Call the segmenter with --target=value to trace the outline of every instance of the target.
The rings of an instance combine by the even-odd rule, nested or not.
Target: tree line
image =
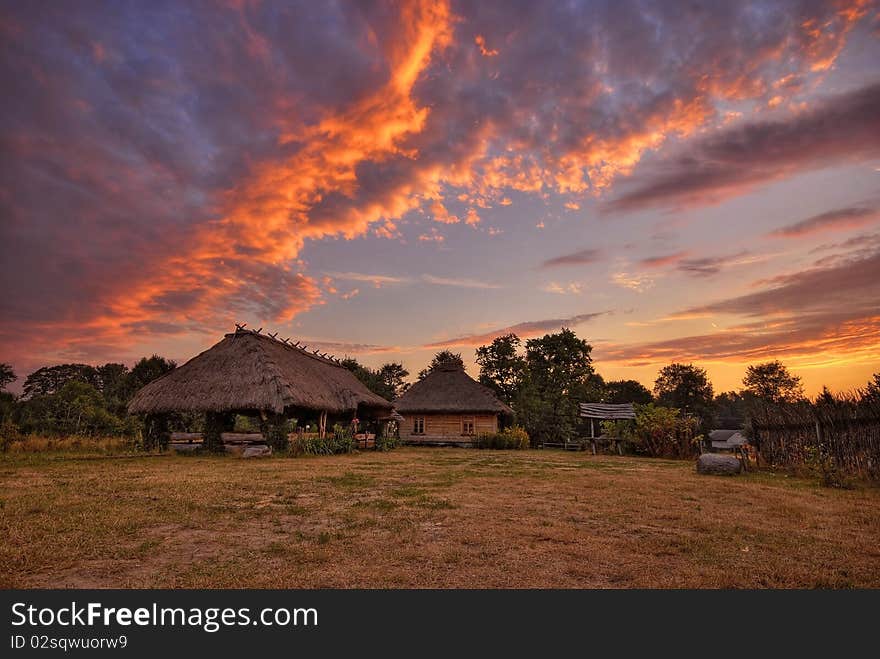
[[[140,388],[176,367],[176,362],[156,355],[142,358],[130,369],[122,363],[108,363],[101,366],[82,364],[64,364],[39,368],[25,378],[20,398],[5,389],[18,378],[9,364],[0,364],[0,432],[5,436],[20,434],[63,435],[135,435],[139,428],[139,420],[129,415],[126,409],[129,401]]]
[[[590,344],[565,327],[561,331],[523,341],[515,333],[506,334],[476,349],[475,360],[479,367],[479,381],[491,389],[516,412],[512,422],[524,427],[534,443],[568,440],[585,432],[577,411],[579,402],[630,403],[680,410],[681,416],[696,420],[703,434],[716,427],[742,428],[755,401],[778,403],[805,401],[801,380],[777,360],[747,367],[741,390],[716,394],[705,370],[693,364],[673,363],[661,368],[651,390],[636,380],[605,380],[595,369]],[[138,360],[131,369],[117,362],[95,367],[83,364],[65,364],[40,368],[26,377],[20,398],[5,390],[17,378],[9,364],[0,364],[0,423],[7,432],[50,434],[134,434],[140,422],[127,414],[126,406],[138,389],[177,366],[173,361],[155,355]],[[409,373],[402,363],[389,362],[374,370],[349,357],[341,363],[373,392],[392,401],[407,391]],[[463,365],[462,354],[444,350],[435,354],[430,364],[418,373],[419,380],[440,364],[452,361]],[[865,391],[880,396],[880,375],[876,375]]]

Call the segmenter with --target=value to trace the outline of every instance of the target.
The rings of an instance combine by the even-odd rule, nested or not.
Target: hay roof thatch
[[[635,419],[636,415],[632,403],[613,404],[591,403],[579,403],[579,413],[580,417],[606,420],[629,419]]]
[[[263,410],[281,413],[289,406],[338,413],[358,410],[358,406],[389,412],[392,406],[387,400],[371,392],[347,369],[334,360],[256,332],[241,329],[227,335],[217,344],[139,390],[128,406],[131,413],[158,413],[178,411],[208,412]]]
[[[507,414],[513,414],[512,409],[499,400],[492,390],[480,384],[467,375],[462,366],[455,364],[441,364],[430,371],[424,379],[414,384],[399,398],[395,400],[394,406],[400,413],[432,412],[443,413],[474,413],[487,412]]]

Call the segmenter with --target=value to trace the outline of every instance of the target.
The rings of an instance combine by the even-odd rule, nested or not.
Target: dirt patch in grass
[[[880,587],[880,489],[829,490],[812,481],[763,472],[729,479],[697,476],[691,463],[545,451],[508,452],[407,448],[388,453],[294,459],[241,460],[203,457],[93,461],[7,456],[0,459],[0,587],[293,587]]]

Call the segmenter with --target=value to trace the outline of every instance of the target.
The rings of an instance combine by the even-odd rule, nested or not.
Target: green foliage
[[[521,341],[515,334],[511,333],[494,339],[490,345],[479,347],[476,351],[476,362],[480,367],[479,382],[495,391],[499,398],[508,405],[513,405],[522,386],[527,366],[525,358],[518,353]]]
[[[805,446],[805,463],[809,469],[819,476],[821,485],[825,487],[844,489],[850,489],[854,487],[853,482],[839,467],[826,446],[821,445]]]
[[[10,384],[18,378],[11,365],[7,363],[0,363],[0,391],[3,391]]]
[[[563,328],[560,332],[527,341],[525,358],[527,367],[526,376],[517,397],[516,406],[517,422],[524,426],[534,443],[566,441],[575,435],[578,422],[578,403],[588,398],[595,389],[597,383],[592,365],[591,346],[584,340],[580,339],[569,329]]]
[[[330,432],[323,438],[307,435],[300,435],[291,441],[291,453],[295,455],[329,455],[354,452],[356,446],[355,441],[351,432],[340,424],[336,424]]]
[[[77,379],[71,379],[61,386],[59,390],[51,394],[35,396],[22,401],[16,411],[18,424],[24,433],[57,434],[69,435],[78,434],[89,436],[122,434],[127,428],[125,421],[109,411],[103,395],[92,385]]]
[[[702,435],[698,434],[699,421],[695,418],[682,416],[678,409],[663,407],[651,403],[635,406],[636,420],[606,421],[601,423],[603,433],[613,437],[618,437],[632,444],[636,451],[656,457],[688,458],[698,452]]]
[[[234,428],[235,420],[235,414],[231,413],[225,413],[207,412],[205,416],[203,435],[203,442],[205,449],[211,452],[219,452],[223,450],[221,434],[230,431]]]
[[[341,364],[350,371],[372,392],[390,401],[402,394],[408,386],[404,379],[410,374],[401,364],[393,362],[384,364],[378,369],[374,370],[360,364],[356,359],[348,357],[342,360]]]
[[[601,402],[612,404],[632,403],[639,404],[648,404],[653,402],[653,397],[650,391],[646,387],[636,380],[618,380],[606,382],[604,388],[604,394]]]
[[[60,365],[43,367],[28,375],[23,386],[22,398],[27,399],[44,396],[49,396],[57,394],[67,382],[75,381],[88,384],[97,390],[101,384],[97,368],[84,364],[62,364]]]
[[[0,420],[0,452],[7,452],[13,442],[20,441],[23,437],[17,425],[11,420],[13,419],[7,417]]]
[[[288,420],[282,415],[271,414],[265,421],[261,421],[260,426],[260,430],[266,439],[268,445],[275,451],[287,451],[289,447],[289,435],[296,427],[294,420]]]
[[[26,377],[21,400],[0,406],[2,418],[10,417],[23,433],[34,433],[44,435],[123,435],[134,439],[140,432],[139,423],[127,415],[126,406],[131,397],[143,385],[174,367],[174,362],[155,356],[148,359],[141,359],[130,372],[123,364],[111,363],[96,367],[84,364],[65,364],[40,368]]]
[[[398,447],[400,443],[399,438],[391,434],[385,434],[383,435],[378,435],[375,440],[375,448],[379,451],[384,452],[392,450]]]
[[[759,399],[775,403],[794,402],[803,399],[804,395],[800,377],[791,374],[783,363],[777,360],[748,367],[743,380],[745,391],[750,393]]]
[[[714,392],[705,370],[692,364],[673,363],[661,369],[654,387],[654,394],[659,404],[667,407],[676,408],[699,419],[702,427],[706,431],[714,425],[714,410],[713,406]]]
[[[530,446],[530,439],[526,430],[520,426],[512,426],[495,433],[483,433],[475,437],[473,444],[476,448],[485,449],[516,450],[528,449]]]
[[[750,409],[754,398],[751,393],[746,392],[740,393],[733,390],[716,395],[713,402],[714,414],[718,428],[733,429],[740,428],[747,424]]]

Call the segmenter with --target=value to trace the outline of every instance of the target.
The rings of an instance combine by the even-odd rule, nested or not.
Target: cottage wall
[[[409,413],[403,415],[404,419],[399,425],[401,439],[410,442],[434,442],[438,441],[466,443],[472,441],[472,437],[462,434],[463,420],[474,420],[474,434],[498,432],[498,414],[465,414]],[[424,418],[425,434],[417,434],[413,432],[416,418]]]

